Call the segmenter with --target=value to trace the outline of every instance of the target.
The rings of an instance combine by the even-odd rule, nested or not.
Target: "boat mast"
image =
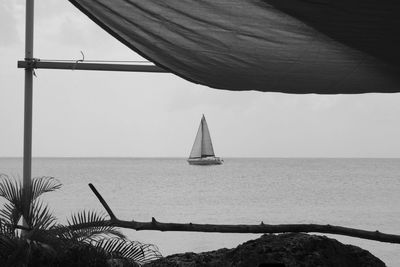
[[[27,193],[31,184],[31,172],[32,150],[32,116],[33,94],[33,71],[34,71],[32,67],[26,67],[25,70],[24,114],[24,133],[23,156],[23,181],[24,197],[27,198]],[[34,0],[26,0],[26,14],[25,37],[25,61],[29,62],[33,61],[33,44],[34,22]],[[25,220],[23,220],[24,225],[26,226]]]

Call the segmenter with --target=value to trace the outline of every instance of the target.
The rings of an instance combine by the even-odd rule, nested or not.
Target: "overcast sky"
[[[171,74],[153,74],[47,70],[35,70],[38,78],[34,78],[33,157],[187,157],[191,149],[202,113],[206,116],[217,156],[228,157],[400,157],[400,94],[377,94],[324,96],[316,95],[292,95],[276,93],[244,92],[230,92],[193,84]],[[86,59],[107,60],[142,60],[139,56],[110,36],[65,0],[35,1],[35,32],[34,57],[45,59],[80,59],[82,50]],[[25,0],[1,0],[0,5],[0,87],[0,157],[21,157],[23,149],[23,106],[24,72],[16,67],[17,61],[24,58],[24,32]]]

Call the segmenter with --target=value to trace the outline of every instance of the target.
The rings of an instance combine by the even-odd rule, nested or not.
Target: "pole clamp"
[[[25,58],[25,61],[27,65],[25,69],[35,69],[36,67],[36,63],[40,61],[40,59],[36,58]]]

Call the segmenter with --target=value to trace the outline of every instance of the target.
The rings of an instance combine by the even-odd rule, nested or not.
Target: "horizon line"
[[[229,156],[227,157],[221,157],[228,159],[400,159],[400,157],[393,157],[387,156],[383,157],[371,156]],[[185,159],[188,157],[176,156],[35,156],[31,159]],[[23,156],[0,156],[0,159],[23,159]]]

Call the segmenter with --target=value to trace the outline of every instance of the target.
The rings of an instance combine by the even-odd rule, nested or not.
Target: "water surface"
[[[225,164],[217,166],[189,166],[185,159],[177,158],[35,158],[33,162],[33,176],[54,176],[64,184],[61,192],[48,194],[46,198],[57,216],[63,222],[73,212],[82,209],[103,211],[102,207],[86,184],[93,183],[109,204],[118,218],[126,220],[150,221],[152,216],[163,222],[241,224],[258,224],[262,221],[267,224],[300,223],[328,224],[400,234],[400,159],[292,159],[226,158]],[[230,248],[250,239],[258,238],[257,234],[235,234],[162,232],[123,230],[132,239],[156,244],[164,255],[189,251],[201,252],[226,247]],[[400,266],[400,245],[330,235],[342,242],[361,246],[383,260],[389,266]],[[0,158],[0,173],[17,176],[22,176],[22,160],[15,158]]]

